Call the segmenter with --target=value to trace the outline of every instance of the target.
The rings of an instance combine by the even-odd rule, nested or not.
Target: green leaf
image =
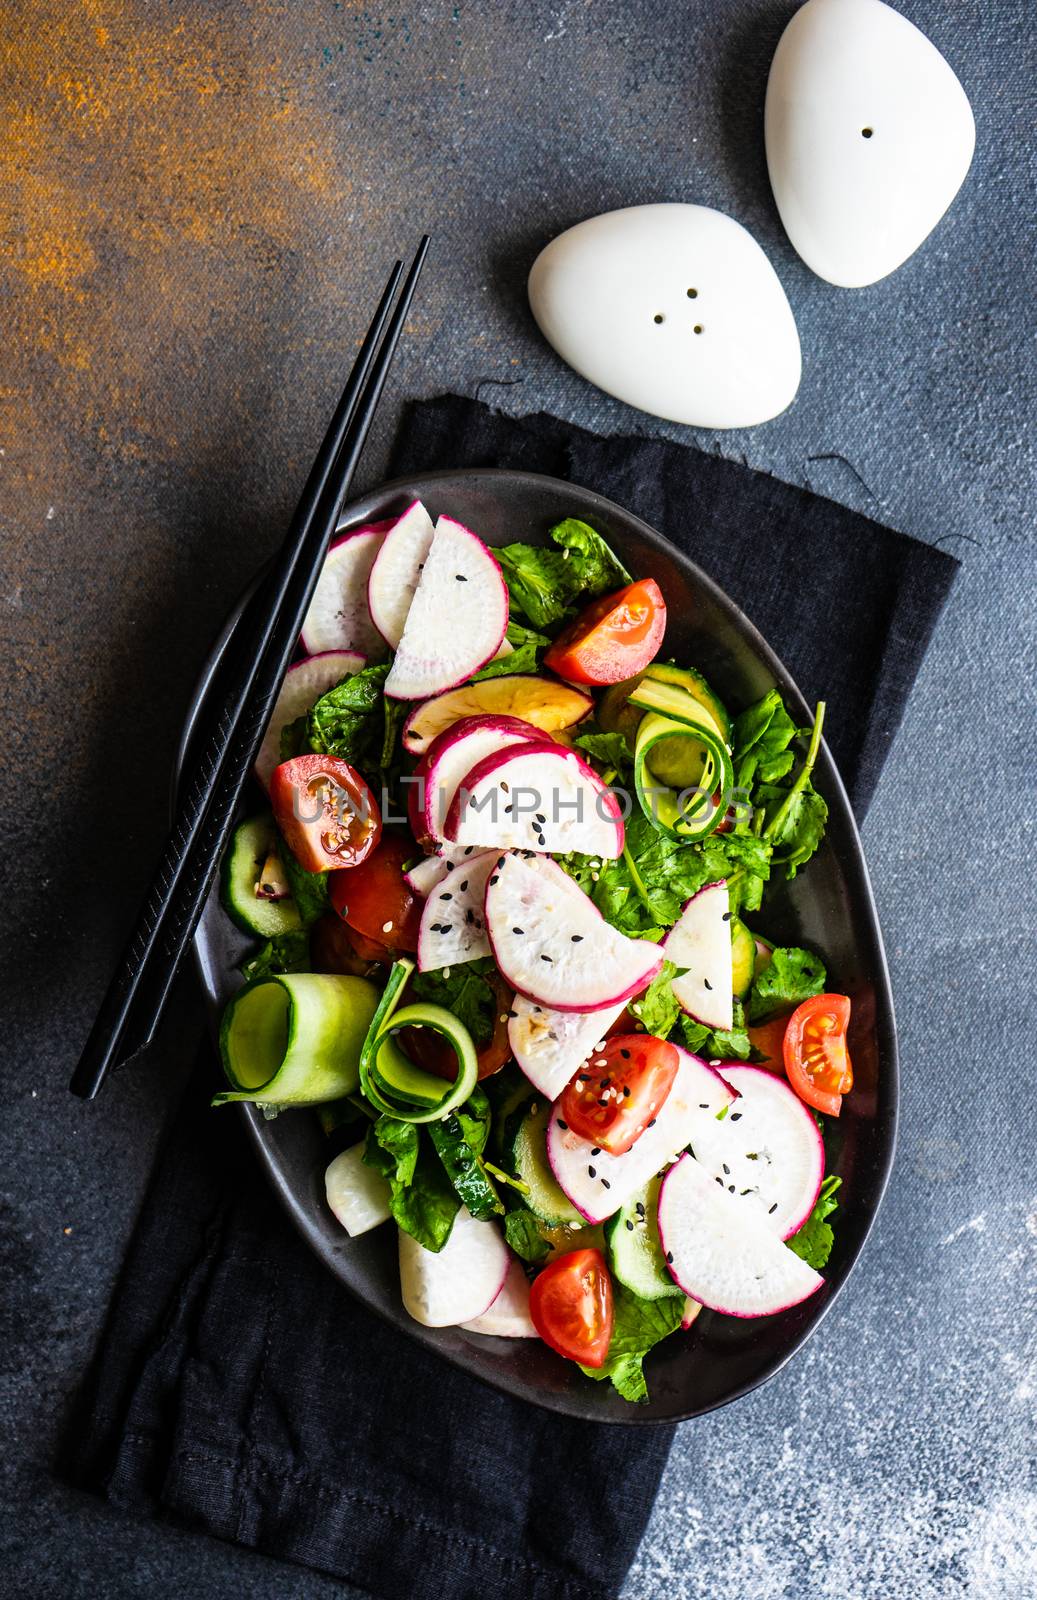
[[[399,1227],[429,1250],[437,1252],[447,1243],[461,1201],[433,1147],[418,1126],[383,1115],[370,1129],[366,1137],[363,1161],[385,1176],[390,1185],[390,1210]]]
[[[754,803],[776,815],[780,806],[787,804],[787,808],[772,839],[775,864],[784,866],[788,878],[794,878],[799,868],[807,862],[817,849],[823,837],[827,821],[828,809],[825,800],[809,786],[790,796],[787,791],[768,785],[760,785],[754,793]]]
[[[512,609],[523,613],[537,629],[554,629],[570,616],[573,603],[580,599],[591,599],[632,581],[602,537],[586,524],[574,519],[567,519],[551,530],[551,536],[559,550],[521,544],[510,545],[495,551],[507,582]]]
[[[321,697],[310,710],[307,719],[307,736],[310,748],[315,752],[336,756],[360,767],[374,765],[381,754],[385,729],[382,688],[389,669],[386,663],[365,668],[344,680]]]
[[[755,1023],[784,1010],[791,1010],[810,997],[824,991],[827,977],[824,963],[813,953],[797,947],[774,947],[770,964],[756,976],[752,984],[749,1001],[749,1021]]]
[[[535,674],[539,668],[543,649],[531,639],[508,654],[493,659],[472,675],[471,681],[475,682],[501,675],[524,674]]]
[[[639,999],[631,1002],[630,1009],[644,1026],[645,1030],[659,1038],[666,1039],[676,1024],[682,1010],[672,992],[672,980],[680,971],[671,961],[664,960],[662,967],[645,992]]]
[[[508,1245],[523,1260],[532,1264],[537,1264],[545,1260],[551,1253],[551,1245],[542,1236],[536,1219],[531,1212],[523,1208],[517,1208],[508,1212],[505,1219],[505,1234]]]
[[[310,970],[309,934],[304,928],[274,936],[241,963],[239,969],[248,981],[256,978]]]
[[[789,772],[794,764],[795,754],[790,747],[797,731],[783,704],[779,692],[775,689],[737,717],[733,726],[732,737],[737,784],[747,786],[758,781],[772,783]]]
[[[483,1049],[491,1040],[500,1003],[498,993],[488,980],[496,974],[496,966],[489,957],[448,968],[415,974],[413,981],[414,992],[418,999],[440,1005],[452,1013],[470,1032],[477,1049]]]
[[[440,1121],[428,1124],[428,1134],[459,1198],[475,1218],[485,1220],[503,1213],[504,1207],[497,1190],[479,1159],[490,1132],[490,1106],[486,1094],[477,1088],[464,1106]]]
[[[817,1271],[827,1264],[834,1241],[833,1229],[825,1219],[839,1207],[834,1193],[841,1185],[841,1177],[831,1175],[823,1181],[813,1209],[809,1217],[797,1233],[786,1241],[787,1246]]]
[[[597,766],[603,770],[615,770],[621,772],[632,771],[632,758],[625,735],[617,732],[604,732],[598,731],[582,734],[574,740],[576,748],[589,755]]]
[[[329,874],[310,872],[301,866],[291,850],[283,840],[278,841],[278,851],[289,884],[290,890],[304,928],[308,928],[329,909]]]
[[[733,1003],[733,1026],[731,1030],[712,1030],[683,1013],[680,1019],[680,1028],[686,1048],[706,1060],[748,1060],[751,1048],[750,1041],[745,1028],[745,1016],[743,1004],[736,999]]]
[[[279,754],[281,762],[289,760],[300,754],[308,752],[310,748],[307,735],[307,715],[304,714],[282,727],[279,739]]]
[[[683,1314],[684,1296],[666,1296],[653,1301],[645,1301],[614,1280],[613,1286],[614,1312],[613,1333],[604,1365],[597,1369],[580,1366],[585,1375],[597,1380],[610,1379],[621,1396],[630,1402],[643,1403],[649,1398],[643,1371],[643,1359],[652,1347],[679,1328]]]

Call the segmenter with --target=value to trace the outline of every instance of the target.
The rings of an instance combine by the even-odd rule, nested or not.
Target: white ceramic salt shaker
[[[940,52],[911,22],[880,0],[807,0],[785,28],[770,69],[765,108],[765,140],[770,179],[783,224],[795,249],[814,272],[839,287],[865,286],[890,274],[916,251],[949,207],[968,172],[975,144],[975,121],[964,89]]]

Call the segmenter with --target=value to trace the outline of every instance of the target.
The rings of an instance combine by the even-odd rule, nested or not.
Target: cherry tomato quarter
[[[583,611],[552,645],[544,657],[545,666],[571,682],[594,685],[612,684],[635,676],[651,662],[661,646],[666,625],[666,605],[658,583],[646,578],[595,601]]]
[[[326,755],[306,754],[280,764],[271,776],[270,801],[277,825],[299,864],[310,872],[324,872],[357,865],[373,851],[381,834],[381,816],[374,795],[361,775],[344,760]]]
[[[626,1153],[661,1111],[678,1071],[679,1055],[675,1046],[650,1034],[627,1033],[607,1038],[601,1051],[595,1051],[566,1088],[562,1097],[562,1117],[574,1133],[616,1156]]]
[[[847,1033],[851,1011],[851,1002],[847,996],[838,994],[820,994],[808,999],[796,1009],[788,1020],[783,1045],[785,1069],[790,1085],[804,1102],[822,1113],[838,1117],[845,1096],[853,1086],[852,1066],[847,1046]]]
[[[598,1249],[586,1248],[571,1252],[553,1261],[540,1272],[532,1285],[530,1295],[530,1315],[538,1334],[551,1348],[564,1357],[595,1369],[604,1364],[612,1334],[614,1311],[611,1279],[602,1253]]]

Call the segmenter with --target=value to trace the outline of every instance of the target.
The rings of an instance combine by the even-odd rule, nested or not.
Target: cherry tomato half
[[[788,1021],[783,1044],[785,1068],[790,1085],[804,1102],[819,1111],[834,1116],[839,1116],[843,1097],[853,1086],[852,1067],[847,1047],[847,1032],[852,1004],[847,996],[836,994],[820,994],[809,999],[799,1006]]]
[[[410,888],[403,877],[406,865],[415,853],[413,844],[397,835],[383,833],[377,847],[358,865],[332,874],[329,884],[331,905],[350,928],[393,951],[416,952],[423,902]]]
[[[321,754],[306,754],[280,764],[271,776],[270,801],[278,827],[300,865],[309,871],[320,872],[355,866],[366,858],[376,846],[381,832],[381,815],[373,794],[361,775],[344,760]]]
[[[628,1033],[607,1038],[602,1050],[594,1052],[562,1094],[562,1116],[572,1131],[615,1156],[628,1151],[661,1109],[676,1077],[680,1058],[675,1046],[652,1035]]]
[[[613,1296],[610,1276],[601,1252],[590,1247],[571,1252],[553,1261],[538,1274],[530,1290],[530,1317],[542,1340],[563,1357],[593,1368],[601,1367],[605,1362],[613,1326]]]
[[[634,676],[650,663],[660,648],[666,625],[666,605],[658,583],[647,578],[594,601],[554,642],[544,657],[544,665],[571,682],[595,685],[613,684]]]

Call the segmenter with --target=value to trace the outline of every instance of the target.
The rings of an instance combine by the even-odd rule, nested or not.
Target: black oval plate
[[[830,986],[853,997],[851,1046],[856,1082],[838,1122],[829,1121],[829,1169],[842,1177],[834,1247],[822,1291],[795,1309],[747,1321],[704,1311],[689,1332],[672,1335],[646,1362],[650,1401],[641,1407],[625,1403],[606,1382],[593,1382],[536,1340],[492,1340],[457,1328],[427,1329],[411,1320],[400,1302],[395,1235],[388,1226],[351,1241],[329,1212],[322,1191],[327,1152],[315,1115],[296,1111],[268,1121],[250,1107],[240,1108],[270,1178],[301,1234],[327,1267],[369,1307],[433,1351],[494,1386],[553,1411],[588,1420],[634,1423],[670,1422],[697,1416],[744,1394],[776,1373],[813,1332],[845,1283],[877,1213],[892,1160],[897,1106],[897,1057],[892,1001],[884,953],[859,836],[837,771],[824,748],[814,778],[831,811],[824,845],[793,884],[772,890],[764,912],[767,932],[781,941],[815,947],[827,961]],[[669,608],[665,651],[700,668],[735,711],[777,685],[796,720],[806,723],[812,713],[778,659],[748,620],[706,575],[649,526],[605,498],[573,485],[533,474],[489,469],[434,474],[390,483],[351,504],[340,519],[343,528],[385,518],[420,497],[434,516],[447,511],[494,546],[518,540],[544,544],[549,527],[567,516],[580,516],[597,528],[636,575],[659,581]],[[233,987],[247,942],[223,913],[213,892],[196,935],[197,963],[214,1022]],[[220,703],[220,679],[236,650],[248,647],[247,595],[218,639],[195,695],[181,745],[180,768],[208,711]]]

